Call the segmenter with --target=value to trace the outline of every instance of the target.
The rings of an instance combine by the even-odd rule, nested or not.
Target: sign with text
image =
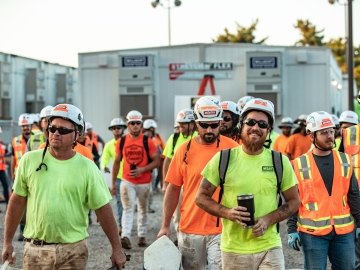
[[[233,70],[233,63],[229,62],[205,62],[203,63],[169,63],[169,76],[170,80],[176,80],[177,78],[188,79],[192,79],[200,77],[202,78],[205,74],[217,76],[211,72],[217,72]],[[219,73],[216,75],[224,78],[230,77],[227,75],[221,76]]]
[[[148,65],[148,56],[123,56],[122,59],[122,67],[147,67]]]
[[[273,69],[277,68],[278,64],[277,63],[277,57],[250,57],[250,68],[255,69]]]

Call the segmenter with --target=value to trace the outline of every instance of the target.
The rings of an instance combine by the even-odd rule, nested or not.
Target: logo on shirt
[[[262,166],[262,172],[273,172],[274,170],[273,166]]]

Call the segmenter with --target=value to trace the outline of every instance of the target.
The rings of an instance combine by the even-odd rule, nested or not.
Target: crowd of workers
[[[147,247],[148,213],[151,213],[152,192],[159,190],[164,191],[162,222],[157,237],[171,236],[172,221],[175,229],[176,243],[181,254],[181,269],[286,269],[278,225],[281,221],[288,220],[288,247],[303,252],[305,269],[326,269],[328,259],[334,269],[360,269],[360,195],[359,191],[360,163],[360,126],[356,112],[345,111],[339,117],[320,111],[300,115],[295,121],[289,117],[284,117],[278,126],[282,134],[274,132],[275,118],[274,105],[268,100],[246,96],[236,101],[221,101],[211,96],[203,96],[196,101],[194,108],[185,108],[177,113],[173,132],[166,141],[156,132],[157,122],[153,119],[144,119],[138,110],[129,111],[125,119],[113,118],[108,128],[114,137],[107,143],[94,131],[91,123],[85,121],[80,109],[70,104],[43,107],[39,115],[23,114],[18,118],[21,134],[13,138],[10,149],[0,143],[0,179],[3,186],[3,195],[7,208],[6,213],[2,259],[14,263],[12,241],[19,227],[19,241],[25,242],[23,269],[85,269],[88,254],[85,240],[88,236],[87,228],[92,223],[90,211],[94,212],[112,247],[111,261],[113,265],[122,268],[127,260],[124,250],[131,250],[134,243],[132,231],[135,212],[137,212],[137,246]],[[239,195],[246,195],[252,198],[252,207],[240,206]],[[10,181],[7,180],[5,156],[11,155]],[[107,187],[101,172],[111,173],[111,187]],[[116,219],[112,213],[110,203],[113,195],[116,199]]]

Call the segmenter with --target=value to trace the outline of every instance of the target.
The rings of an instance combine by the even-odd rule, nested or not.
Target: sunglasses
[[[54,133],[55,133],[57,130],[60,135],[65,135],[71,133],[75,131],[74,129],[69,129],[64,127],[60,127],[50,126],[48,128],[49,132]]]
[[[131,125],[141,125],[142,122],[138,121],[133,121],[128,123]]]
[[[233,119],[232,118],[228,116],[224,116],[226,117],[223,117],[223,121],[225,122],[229,122]]]
[[[209,124],[202,122],[198,122],[199,126],[204,129],[209,129],[207,128],[211,127],[211,129],[215,129],[219,127],[220,123],[215,123]]]
[[[111,127],[111,130],[119,130],[123,128],[122,126],[115,126]]]
[[[269,125],[266,121],[262,120],[256,121],[258,120],[252,119],[248,119],[244,121],[244,125],[245,124],[251,127],[256,126],[254,125],[258,124],[259,128],[264,129],[268,128],[269,126]]]

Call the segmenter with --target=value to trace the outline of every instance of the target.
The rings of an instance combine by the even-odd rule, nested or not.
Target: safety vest
[[[43,133],[40,131],[30,137],[29,148],[30,151],[39,149],[40,145],[45,142],[45,138]]]
[[[92,132],[92,134],[91,139],[89,136],[89,138],[91,141],[91,145],[95,145],[96,149],[99,150],[98,145],[98,135],[94,132]]]
[[[4,142],[0,142],[0,171],[5,171],[6,169],[6,163],[5,158],[6,150],[6,146],[2,143]]]
[[[359,185],[360,185],[360,157],[359,159],[360,153],[360,129],[359,125],[356,125],[343,129],[343,140],[344,152],[350,155],[351,155],[355,175]]]
[[[293,162],[294,168],[298,181],[298,185],[301,202],[298,212],[298,230],[313,235],[325,235],[331,232],[334,226],[336,234],[346,234],[354,231],[354,220],[350,213],[350,209],[347,200],[347,196],[353,171],[349,155],[333,150],[334,166],[333,184],[331,197],[329,195],[323,180],[317,166],[311,151],[297,158]]]
[[[13,138],[12,142],[13,152],[14,150],[15,163],[14,170],[16,171],[18,165],[21,158],[24,154],[26,151],[26,142],[22,135],[20,135],[18,136]]]

